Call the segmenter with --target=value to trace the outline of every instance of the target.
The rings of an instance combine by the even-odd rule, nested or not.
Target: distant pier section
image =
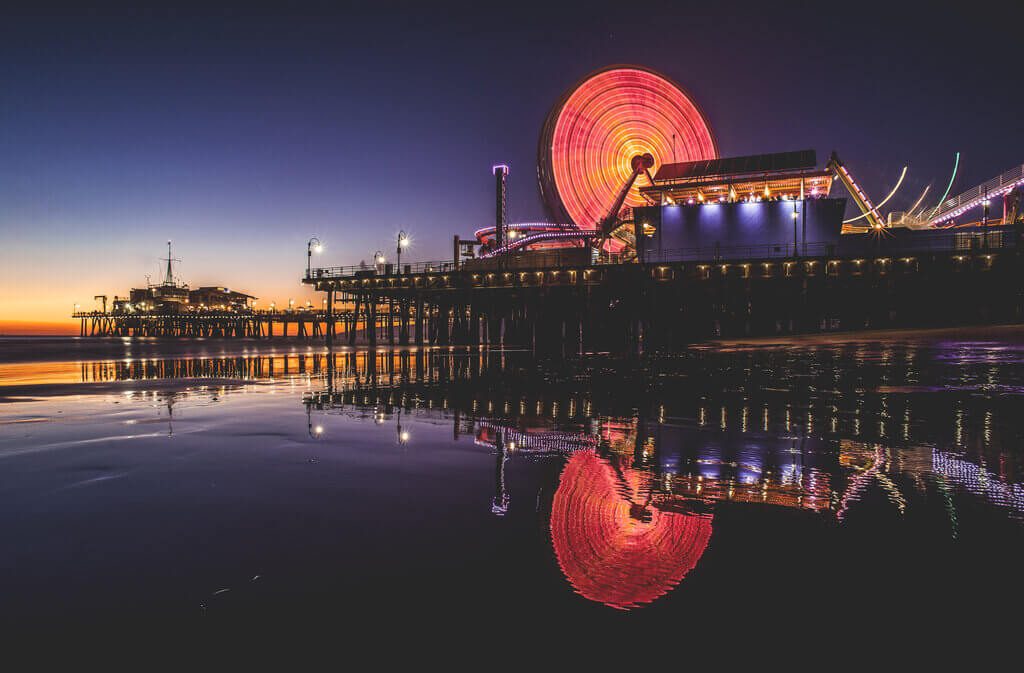
[[[224,338],[270,338],[279,337],[324,338],[329,322],[347,320],[346,311],[328,311],[325,302],[317,308],[311,304],[297,305],[293,302],[281,307],[271,302],[268,308],[256,308],[257,297],[227,287],[211,286],[191,288],[174,275],[174,263],[181,260],[174,258],[169,240],[164,276],[160,283],[147,283],[145,287],[131,289],[127,297],[95,295],[96,309],[83,311],[77,304],[72,317],[80,321],[80,336],[103,337]]]

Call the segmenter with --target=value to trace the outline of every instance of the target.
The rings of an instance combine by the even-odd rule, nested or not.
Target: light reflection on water
[[[878,526],[892,536],[873,540],[882,559],[883,547],[899,536],[933,545],[953,544],[984,557],[992,536],[1020,536],[1024,513],[1019,412],[1024,360],[1017,345],[982,343],[850,344],[779,349],[702,349],[688,356],[645,365],[593,359],[576,366],[534,362],[527,353],[455,350],[305,352],[70,363],[20,364],[5,381],[12,397],[43,397],[42,401],[8,403],[0,437],[0,461],[16,454],[12,429],[28,419],[45,426],[53,406],[103,408],[105,425],[122,424],[126,447],[133,447],[139,424],[159,424],[156,434],[172,438],[185,422],[197,457],[205,438],[244,448],[246,432],[233,425],[226,435],[213,432],[216,419],[239,412],[254,435],[280,437],[279,446],[299,447],[311,465],[328,459],[360,462],[368,452],[389,450],[416,465],[459,445],[490,457],[491,468],[468,470],[469,453],[444,467],[459,475],[450,488],[489,494],[463,506],[477,509],[463,514],[483,536],[501,536],[503,521],[532,521],[566,588],[587,601],[626,611],[672,600],[684,588],[728,595],[721,578],[741,563],[732,531],[775,525],[802,531],[807,554],[842,555],[845,534],[861,545],[866,527]],[[131,470],[111,470],[69,484],[81,492],[131,477]],[[54,389],[52,385],[67,384],[119,384],[77,401],[57,401],[84,388]],[[407,495],[423,506],[440,495],[428,485],[413,483]],[[374,509],[381,522],[396,523],[411,517],[408,507]],[[518,546],[536,545],[536,538],[517,528],[506,533]],[[386,489],[383,474],[358,485],[362,489]],[[52,447],[53,439],[45,429],[28,441]],[[351,447],[352,432],[371,432],[366,444]],[[465,554],[475,541],[470,534],[451,555]],[[448,522],[420,518],[419,525],[438,530]],[[770,512],[790,512],[794,518],[762,518]],[[1019,554],[1022,540],[1013,539],[1009,549]],[[411,573],[398,566],[380,572]],[[111,412],[113,403],[130,409]]]

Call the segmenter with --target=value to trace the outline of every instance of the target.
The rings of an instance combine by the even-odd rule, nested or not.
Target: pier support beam
[[[359,292],[355,297],[354,307],[348,332],[348,346],[354,346],[357,338],[357,328],[363,295]]]
[[[335,327],[333,310],[334,308],[334,291],[333,286],[327,291],[326,322],[325,328],[326,332],[326,343],[329,348],[333,347],[334,339],[334,333]]]
[[[399,342],[401,346],[409,346],[409,331],[410,309],[410,303],[407,299],[400,300],[400,314],[399,337]]]
[[[377,338],[377,301],[375,296],[371,295],[367,297],[366,316],[366,331],[369,345],[372,348],[376,346]]]
[[[424,330],[424,300],[422,295],[416,295],[415,318],[415,332],[414,336],[416,345],[422,345],[424,341],[423,328]]]

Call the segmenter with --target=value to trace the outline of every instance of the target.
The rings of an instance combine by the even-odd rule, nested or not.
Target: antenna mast
[[[182,261],[179,259],[173,258],[171,252],[171,240],[167,240],[168,254],[168,258],[162,258],[162,261],[167,261],[166,274],[163,283],[164,286],[172,287],[175,286],[172,263],[175,261]]]

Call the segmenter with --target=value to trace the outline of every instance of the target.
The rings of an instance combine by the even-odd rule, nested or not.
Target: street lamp
[[[987,224],[990,202],[986,189],[984,201],[982,201],[983,209],[983,218],[982,222],[984,241],[984,247],[988,249],[988,239]]]
[[[311,274],[311,256],[314,251],[319,254],[323,250],[323,245],[317,237],[312,237],[307,243],[307,278],[310,278]]]
[[[289,306],[289,311],[295,310],[294,309],[294,303],[295,305],[294,299],[289,298],[288,302]]]
[[[793,206],[793,210],[792,217],[793,221],[794,243],[793,253],[794,257],[798,256],[798,234],[797,223],[799,216],[797,209],[797,204],[795,200]]]
[[[397,244],[397,262],[399,273],[401,273],[401,256],[403,248],[409,247],[409,238],[407,233],[403,230],[398,233]]]
[[[378,268],[378,273],[382,272],[382,268],[386,261],[383,253],[379,250],[374,253],[374,260],[375,264]]]
[[[320,423],[314,426],[311,414],[311,407],[307,405],[307,424],[309,436],[314,439],[321,439],[324,432],[324,428]]]
[[[398,444],[403,445],[407,444],[410,438],[410,433],[401,426],[401,407],[399,407],[397,415],[397,421],[396,426],[397,432]]]

